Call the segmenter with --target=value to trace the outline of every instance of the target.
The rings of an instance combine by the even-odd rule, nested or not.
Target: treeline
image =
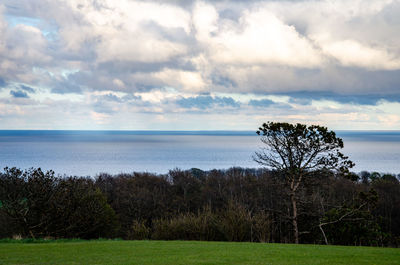
[[[16,236],[38,238],[104,238],[184,240],[279,242],[289,243],[294,241],[291,217],[290,191],[284,177],[280,172],[261,169],[232,168],[227,170],[202,171],[197,169],[183,171],[176,169],[165,175],[158,175],[147,173],[122,174],[116,175],[100,174],[94,178],[58,176],[52,171],[44,172],[39,169],[30,169],[25,171],[15,168],[6,168],[0,174],[0,238]],[[350,178],[335,174],[330,171],[316,171],[309,175],[297,193],[300,243],[387,246],[400,246],[400,180],[394,175],[363,172]]]

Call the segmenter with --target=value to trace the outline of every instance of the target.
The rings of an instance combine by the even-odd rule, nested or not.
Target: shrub
[[[218,217],[207,208],[197,214],[189,213],[181,214],[178,216],[168,219],[162,218],[153,222],[153,227],[154,231],[152,235],[152,239],[171,240],[199,240],[206,241],[225,240],[222,234],[219,230]]]
[[[252,220],[251,213],[244,206],[230,202],[227,207],[226,211],[221,212],[220,229],[223,234],[228,241],[251,241],[252,237]]]
[[[128,232],[128,234],[127,239],[132,240],[139,240],[150,239],[151,231],[151,229],[150,228],[146,226],[145,222],[136,220],[134,220],[132,224],[131,228]]]
[[[263,211],[262,211],[258,213],[257,213],[252,217],[253,229],[252,228],[253,236],[252,240],[260,242],[267,243],[271,241],[272,221],[272,217],[267,212]]]

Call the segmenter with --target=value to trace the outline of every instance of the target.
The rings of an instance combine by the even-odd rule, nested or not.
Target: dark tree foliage
[[[52,227],[52,236],[62,238],[70,238],[75,237],[89,239],[89,238],[110,237],[114,236],[115,232],[118,227],[115,213],[108,203],[106,197],[94,183],[91,179],[83,178],[71,177],[59,180],[55,199],[52,203],[53,217],[55,221]]]
[[[113,209],[107,204],[105,195],[94,184],[90,179],[80,178],[62,178],[55,177],[53,171],[47,171],[45,174],[40,168],[24,171],[14,168],[5,168],[4,173],[0,173],[0,189],[1,215],[5,215],[11,222],[10,227],[14,227],[13,234],[17,234],[22,236],[35,238],[40,237],[56,237],[71,238],[75,237],[84,238],[95,238],[109,236],[115,225],[115,215]]]
[[[350,168],[354,165],[350,160],[339,151],[343,146],[343,140],[335,136],[335,132],[329,131],[326,127],[315,125],[308,126],[303,124],[293,124],[277,122],[267,122],[262,125],[256,133],[262,136],[261,141],[266,145],[261,150],[255,153],[254,160],[260,164],[283,173],[288,187],[292,208],[291,218],[294,232],[294,239],[295,243],[299,243],[298,213],[297,205],[298,201],[297,194],[300,185],[304,183],[305,179],[312,175],[311,172],[321,170],[339,170],[343,173],[348,173]]]
[[[378,178],[377,176],[370,179],[370,182],[368,182],[368,186],[376,191],[378,196],[378,201],[376,207],[372,211],[373,215],[377,217],[377,221],[379,225],[385,233],[384,241],[393,245],[398,245],[400,241],[400,182],[394,175],[386,174]],[[393,235],[397,235],[394,238]]]
[[[189,212],[196,211],[201,205],[201,183],[198,175],[196,178],[192,173],[188,171],[184,171],[177,169],[169,171],[169,177],[172,183],[173,190],[171,191],[175,194],[173,204],[179,207],[175,210],[178,212]]]
[[[352,201],[347,201],[337,207],[332,208],[325,213],[318,226],[322,233],[326,244],[328,244],[328,237],[333,244],[340,244],[342,245],[351,242],[355,245],[364,245],[366,241],[369,243],[373,242],[374,245],[382,245],[381,231],[379,226],[372,215],[371,208],[375,208],[378,197],[375,190],[372,189],[367,192],[359,192],[358,197]]]
[[[128,239],[207,240],[270,242],[294,242],[294,237],[291,219],[292,204],[289,195],[290,190],[284,172],[264,169],[253,169],[233,168],[225,170],[202,171],[198,170],[173,170],[164,176],[147,173],[120,174],[114,176],[102,174],[94,178],[72,177],[55,177],[53,172],[43,172],[38,169],[23,171],[13,168],[0,172],[0,237],[10,237],[18,235],[24,237],[83,238],[116,237]],[[380,174],[366,180],[353,181],[334,171],[323,169],[310,172],[297,191],[299,229],[302,243],[387,246],[400,246],[400,185],[395,176]],[[325,235],[321,232],[321,225]]]
[[[170,197],[171,191],[171,185],[164,176],[158,176],[146,173],[136,173],[132,174],[122,174],[115,176],[104,174],[99,175],[96,180],[96,184],[106,196],[109,204],[115,212],[121,227],[118,236],[127,237],[127,232],[130,228],[134,220],[148,224],[154,219],[169,216],[172,209],[170,201],[174,198]]]
[[[38,237],[46,236],[46,232],[52,224],[53,220],[50,206],[55,198],[56,182],[53,171],[42,172],[40,168],[36,169],[31,169],[24,172],[15,168],[5,168],[4,172],[1,176],[0,181],[0,200],[2,203],[2,210],[13,220],[18,232],[23,235],[28,235],[32,237]]]

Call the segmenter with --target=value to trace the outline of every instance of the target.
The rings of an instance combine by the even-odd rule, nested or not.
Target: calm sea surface
[[[0,131],[0,168],[16,166],[20,168],[39,167],[46,170],[51,168],[58,174],[85,176],[89,175],[93,176],[101,172],[114,173],[141,171],[164,173],[173,168],[188,169],[195,167],[200,169],[227,168],[235,166],[246,167],[260,167],[252,159],[252,154],[262,146],[259,137],[253,132],[213,131],[191,132],[145,131]],[[338,135],[343,138],[345,146],[343,152],[351,158],[356,164],[354,171],[358,172],[362,170],[395,173],[400,173],[400,131],[338,131]]]

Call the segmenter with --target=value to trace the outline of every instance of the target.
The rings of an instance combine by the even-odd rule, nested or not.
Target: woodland
[[[357,174],[350,171],[354,164],[348,157],[341,153],[343,142],[335,133],[322,126],[268,122],[262,125],[257,132],[265,146],[254,154],[254,160],[264,167],[256,169],[238,168],[205,171],[194,168],[187,170],[174,169],[165,174],[139,173],[111,175],[103,173],[93,177],[58,176],[52,171],[43,172],[40,168],[21,170],[17,168],[6,168],[0,174],[0,237],[41,238],[80,238],[84,239],[105,238],[173,240],[234,241],[379,246],[400,246],[400,175],[363,172]]]
[[[0,175],[0,237],[5,238],[17,237],[28,238],[80,238],[84,239],[105,238],[179,240],[277,242],[288,243],[295,242],[292,222],[290,192],[282,172],[263,169],[230,168],[226,170],[216,170],[204,171],[198,169],[184,170],[175,169],[164,175],[144,173],[121,174],[117,175],[101,174],[95,177],[56,176],[52,171],[44,172],[40,169],[31,169],[23,171],[16,168],[6,168]],[[324,169],[312,173],[299,188],[296,194],[297,200],[299,235],[299,243],[381,246],[400,246],[400,187],[399,176],[384,174],[364,172],[353,174],[351,178]]]

